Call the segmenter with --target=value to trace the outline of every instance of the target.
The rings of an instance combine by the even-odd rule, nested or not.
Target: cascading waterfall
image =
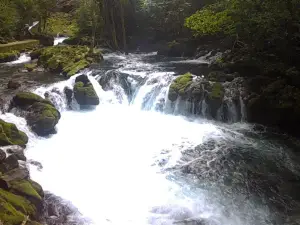
[[[43,169],[39,170],[31,164],[31,177],[42,185],[44,189],[71,202],[89,222],[79,217],[68,224],[153,225],[189,224],[218,225],[272,225],[281,211],[270,205],[288,201],[286,195],[275,194],[269,196],[284,177],[289,170],[298,173],[298,168],[293,160],[278,144],[260,139],[250,125],[237,123],[230,125],[206,120],[186,114],[190,109],[208,117],[208,106],[204,100],[194,105],[184,101],[172,103],[167,99],[168,88],[174,77],[173,71],[165,71],[156,63],[144,63],[143,59],[154,55],[129,55],[128,58],[111,53],[104,58],[118,68],[113,71],[121,75],[116,77],[110,70],[95,75],[85,70],[100,99],[100,105],[91,111],[79,111],[75,101],[73,110],[69,110],[63,91],[66,86],[73,88],[76,77],[45,87],[40,87],[33,91],[42,96],[47,96],[61,111],[62,117],[57,127],[57,134],[47,138],[39,138],[29,130],[25,120],[9,113],[0,115],[1,118],[14,123],[31,137],[26,152],[26,157],[42,163]],[[245,119],[242,99],[240,99],[241,110],[233,106],[227,111],[232,113],[232,122],[236,121],[237,110]],[[264,183],[269,174],[273,174],[273,183]],[[279,160],[280,157],[289,158],[289,164]],[[102,79],[111,81],[106,85],[100,85]],[[250,176],[256,182],[250,183]],[[262,177],[261,170],[267,175]],[[280,168],[286,168],[282,173]],[[171,112],[176,115],[167,114]]]

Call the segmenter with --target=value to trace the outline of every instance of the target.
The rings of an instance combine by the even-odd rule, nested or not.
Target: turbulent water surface
[[[166,98],[168,87],[178,70],[178,64],[181,68],[189,67],[191,62],[158,59],[155,54],[132,54],[128,56],[109,54],[105,56],[105,62],[101,67],[87,73],[100,98],[101,104],[92,110],[80,111],[74,101],[73,110],[68,109],[63,93],[64,86],[74,86],[75,77],[52,85],[38,88],[33,91],[41,95],[56,88],[50,96],[63,115],[57,127],[57,134],[47,138],[39,138],[30,132],[24,119],[8,114],[0,116],[13,122],[31,137],[27,149],[27,157],[42,163],[44,169],[31,168],[31,176],[47,190],[67,200],[80,211],[81,215],[76,217],[71,224],[154,225],[188,224],[233,225],[292,224],[297,224],[299,167],[297,163],[297,155],[292,150],[298,147],[285,136],[272,134],[245,123],[224,124],[184,113],[185,105],[179,104],[174,106]],[[192,60],[193,67],[199,65]],[[174,111],[174,107],[182,109]],[[106,77],[106,83],[102,80]]]

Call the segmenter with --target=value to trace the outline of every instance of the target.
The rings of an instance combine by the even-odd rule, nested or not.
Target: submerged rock
[[[84,106],[94,105],[98,105],[99,103],[99,98],[97,95],[93,86],[86,75],[82,75],[76,78],[76,82],[74,88],[74,96],[79,105]]]
[[[9,89],[17,89],[22,86],[21,85],[18,81],[12,79],[12,80],[9,81],[7,87]]]
[[[44,99],[38,95],[28,92],[20,92],[13,98],[12,102],[12,106],[17,107],[21,109],[25,112],[27,121],[32,130],[36,133],[41,136],[45,136],[51,134],[55,132],[55,127],[61,117],[60,113],[49,100]]]

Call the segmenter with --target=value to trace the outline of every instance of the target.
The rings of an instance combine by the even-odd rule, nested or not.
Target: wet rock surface
[[[98,105],[99,103],[99,98],[93,86],[86,75],[81,75],[76,78],[75,85],[73,90],[74,94],[74,98],[75,98],[79,105],[84,107],[87,106],[91,106]]]
[[[17,108],[21,110],[25,115],[27,121],[32,130],[36,133],[41,136],[45,136],[50,134],[55,133],[55,127],[61,117],[60,113],[49,100],[43,98],[35,94],[28,92],[19,92],[12,100],[11,104],[11,108]]]

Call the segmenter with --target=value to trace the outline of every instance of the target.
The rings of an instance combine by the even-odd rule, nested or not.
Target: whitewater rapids
[[[31,165],[31,178],[41,184],[44,189],[62,197],[78,208],[82,217],[77,217],[77,224],[112,225],[170,225],[175,224],[204,225],[259,225],[272,224],[273,216],[269,206],[242,192],[235,192],[220,184],[228,171],[218,166],[223,158],[237,146],[242,146],[246,149],[251,148],[254,154],[263,154],[271,160],[270,151],[272,155],[283,154],[280,148],[245,136],[242,131],[251,131],[252,126],[244,123],[229,125],[217,123],[200,118],[177,116],[155,111],[155,105],[165,99],[165,109],[168,104],[166,97],[168,88],[173,78],[173,71],[163,71],[158,64],[145,62],[140,59],[149,56],[132,55],[128,57],[112,54],[105,57],[107,61],[118,67],[117,71],[129,74],[134,91],[133,97],[131,101],[118,83],[113,84],[113,90],[104,91],[98,81],[103,72],[93,76],[89,73],[89,78],[100,98],[101,104],[91,111],[68,110],[64,96],[52,92],[52,100],[62,113],[61,119],[57,126],[57,133],[48,138],[38,137],[29,130],[24,119],[8,113],[0,117],[16,124],[18,128],[26,132],[30,139],[26,152],[27,158],[40,162],[43,166],[42,171]],[[75,80],[74,76],[70,80],[32,90],[41,95],[55,88],[62,93],[65,86],[73,87]],[[199,163],[197,168],[205,179],[199,180],[198,175],[180,173],[183,167],[191,165],[195,162]],[[233,164],[234,176],[243,176]],[[143,78],[144,82],[140,84],[134,81],[135,77]],[[197,157],[193,151],[204,146]],[[89,222],[78,223],[83,218],[87,218]],[[217,179],[211,179],[218,174]],[[289,161],[291,168],[293,163]]]

